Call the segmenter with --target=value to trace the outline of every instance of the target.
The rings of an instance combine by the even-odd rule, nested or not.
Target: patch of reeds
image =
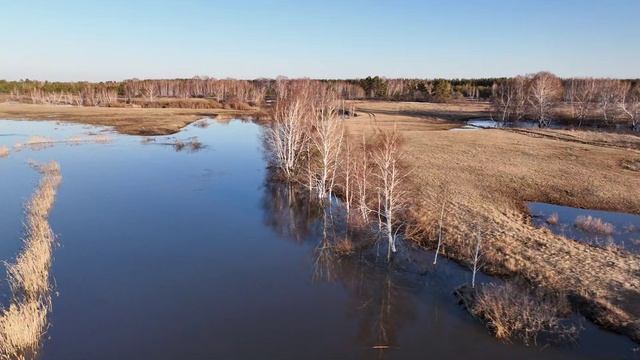
[[[585,232],[594,234],[607,235],[611,235],[615,232],[615,228],[612,224],[605,222],[601,219],[590,216],[578,216],[575,221],[575,226],[579,229]]]
[[[54,202],[57,189],[61,180],[60,169],[56,162],[41,164],[30,162],[31,167],[43,174],[38,187],[26,206],[25,234],[23,240],[23,247],[13,263],[6,263],[8,280],[12,294],[12,299],[9,307],[1,310],[0,317],[0,359],[25,359],[35,357],[42,336],[46,330],[47,324],[46,317],[51,305],[49,276],[54,240],[54,236],[48,222],[48,216]]]
[[[559,217],[558,213],[553,212],[550,216],[548,216],[546,220],[547,224],[552,225],[557,225],[559,221]]]
[[[191,152],[195,152],[200,150],[203,148],[203,144],[199,141],[197,137],[192,137],[185,140],[180,140],[176,139],[172,144],[176,151],[180,151],[187,150]]]
[[[508,281],[502,285],[490,284],[483,285],[474,292],[472,299],[467,305],[470,312],[475,316],[483,320],[496,338],[509,342],[517,339],[528,345],[536,345],[542,337],[549,342],[573,340],[578,336],[579,327],[569,322],[566,318],[571,312],[571,308],[566,296],[535,288],[518,281]]]
[[[10,151],[8,147],[3,145],[4,146],[0,146],[0,158],[3,158],[8,156],[10,152]]]

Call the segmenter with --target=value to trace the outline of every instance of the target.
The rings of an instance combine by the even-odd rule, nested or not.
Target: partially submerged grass
[[[612,224],[605,222],[601,219],[590,216],[578,216],[575,221],[575,226],[581,230],[588,233],[603,235],[611,235],[615,232],[615,228]]]
[[[25,232],[22,251],[18,255],[14,263],[6,264],[8,280],[12,291],[12,302],[8,308],[2,309],[0,316],[0,359],[24,359],[34,357],[37,352],[40,339],[46,330],[47,322],[46,317],[51,304],[49,276],[54,240],[54,236],[48,222],[48,216],[54,202],[57,189],[61,180],[60,170],[57,163],[40,164],[30,161],[31,166],[42,174],[41,182],[26,206]]]
[[[547,216],[546,222],[551,225],[555,225],[558,224],[559,220],[559,216],[558,213],[553,212],[548,218]]]
[[[192,137],[185,140],[180,140],[176,139],[172,144],[174,147],[176,151],[181,151],[186,149],[187,150],[191,152],[195,152],[200,150],[203,148],[203,144],[199,141],[197,137]]]
[[[5,359],[28,359],[33,358],[38,351],[40,340],[47,328],[47,314],[49,309],[46,302],[36,300],[11,304],[7,309],[3,309],[0,315],[0,358]]]
[[[536,345],[542,336],[546,340],[561,341],[575,339],[579,331],[578,327],[567,322],[566,317],[572,312],[566,296],[538,289],[534,289],[522,283],[509,281],[502,285],[489,284],[481,286],[474,294],[469,307],[470,312],[475,316],[483,320],[496,338],[505,341],[519,340],[528,345]]]

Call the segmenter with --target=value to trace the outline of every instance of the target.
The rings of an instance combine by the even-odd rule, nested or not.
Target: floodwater
[[[528,129],[535,128],[539,128],[539,123],[536,121],[527,120],[513,121],[504,122],[496,121],[492,119],[482,118],[467,120],[463,128],[473,129],[472,128],[478,129],[495,128],[523,128]],[[552,122],[547,128],[562,128],[564,127],[554,122]]]
[[[0,143],[13,149],[7,158],[0,158],[0,260],[12,260],[20,249],[24,204],[37,184],[38,176],[25,162],[56,160],[61,165],[62,182],[49,220],[57,238],[52,269],[54,288],[50,325],[41,347],[41,359],[375,359],[459,358],[490,359],[634,359],[637,345],[622,336],[602,331],[586,321],[578,342],[562,346],[530,347],[497,342],[483,326],[458,305],[452,290],[471,279],[469,270],[441,257],[436,268],[430,265],[433,253],[403,251],[404,257],[394,267],[377,260],[372,249],[352,258],[340,258],[323,250],[328,220],[336,214],[317,210],[292,189],[268,181],[258,125],[245,121],[213,122],[206,128],[191,126],[171,137],[144,138],[114,134],[108,129],[48,122],[0,121]],[[58,140],[50,146],[13,148],[35,135]],[[165,145],[196,137],[202,145],[195,148]],[[109,135],[112,140],[61,142],[69,137],[98,139],[99,135]],[[9,288],[4,281],[0,287],[3,304],[8,302]]]
[[[614,245],[625,250],[633,253],[640,254],[640,215],[635,215],[626,213],[575,208],[544,203],[533,202],[528,204],[534,225],[548,228],[556,234],[592,245],[600,247]],[[580,217],[586,217],[590,216],[595,219],[600,219],[603,223],[610,224],[612,232],[608,233],[601,233],[590,231],[585,231],[576,225],[576,220]],[[553,214],[557,214],[557,221],[549,221],[549,217]]]

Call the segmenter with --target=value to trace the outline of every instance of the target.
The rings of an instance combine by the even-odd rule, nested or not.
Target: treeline
[[[503,122],[510,121],[516,121],[527,118],[537,120],[540,127],[545,127],[550,125],[552,119],[563,118],[568,120],[578,127],[586,123],[597,126],[610,126],[615,123],[627,123],[632,130],[640,131],[640,80],[630,80],[582,78],[561,79],[549,72],[539,72],[539,73],[503,79],[492,84],[492,94],[491,98],[496,119]]]
[[[473,99],[477,100],[482,99],[489,99],[492,94],[492,85],[500,79],[435,79],[431,80],[425,79],[387,79],[376,76],[358,80],[350,80],[351,83],[357,84],[364,90],[364,98],[386,100],[416,101],[445,102],[452,100]]]
[[[187,79],[142,80],[134,79],[117,82],[43,82],[30,80],[14,81],[0,80],[0,93],[9,94],[12,100],[42,104],[63,104],[83,106],[123,106],[127,105],[149,107],[228,107],[240,109],[272,103],[277,97],[278,89],[287,84],[312,81],[327,87],[342,100],[365,99],[442,102],[465,99],[491,101],[495,119],[501,121],[516,121],[522,119],[535,119],[542,126],[548,126],[552,119],[563,118],[579,126],[588,123],[598,126],[610,126],[615,123],[627,122],[632,129],[640,131],[640,80],[577,78],[561,79],[547,71],[539,73],[509,78],[460,79],[443,79],[426,80],[420,79],[386,79],[378,76],[352,80],[268,79],[245,80],[198,77]],[[172,102],[158,101],[159,98],[178,99]],[[205,99],[198,102],[188,99]]]

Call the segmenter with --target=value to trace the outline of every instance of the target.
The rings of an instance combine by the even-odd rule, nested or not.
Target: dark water
[[[26,147],[0,160],[0,259],[13,259],[19,250],[24,204],[37,184],[38,175],[25,164],[28,159],[60,162],[63,179],[50,220],[60,245],[54,250],[52,274],[55,284],[50,326],[42,346],[42,359],[407,359],[426,358],[523,359],[595,359],[634,358],[633,345],[627,338],[598,330],[588,322],[577,344],[539,348],[497,342],[484,327],[456,304],[453,288],[470,280],[470,271],[441,257],[436,268],[422,265],[431,261],[432,253],[416,253],[402,265],[391,270],[372,259],[371,253],[344,260],[323,249],[326,212],[319,211],[289,188],[264,181],[267,174],[257,124],[236,121],[212,124],[207,128],[189,127],[173,137],[158,137],[155,142],[141,143],[142,137],[112,135],[111,143],[81,142],[78,146],[61,143],[36,151]],[[102,133],[101,129],[44,122],[0,121],[0,143],[11,147],[35,134],[61,140],[76,135]],[[204,146],[199,152],[160,144],[197,136]],[[4,303],[10,291],[4,282],[0,288]]]
[[[608,246],[613,245],[634,253],[640,254],[640,215],[636,215],[625,213],[584,209],[534,202],[528,205],[535,225],[548,228],[555,233],[563,236],[596,246]],[[601,234],[585,231],[576,226],[576,219],[581,216],[590,216],[593,218],[597,218],[613,226],[613,234]],[[553,214],[558,214],[558,224],[550,224],[548,218]]]

